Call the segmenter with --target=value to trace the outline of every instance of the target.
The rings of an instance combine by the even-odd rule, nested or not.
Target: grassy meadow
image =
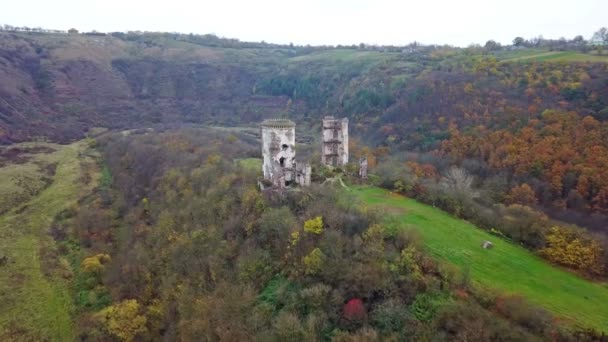
[[[552,266],[522,247],[518,246],[478,228],[466,221],[455,218],[440,210],[408,198],[393,194],[386,190],[369,187],[356,187],[351,191],[366,204],[377,206],[395,214],[400,223],[417,231],[422,237],[425,248],[439,260],[453,264],[462,270],[469,268],[471,280],[475,286],[499,290],[506,293],[521,295],[530,301],[543,307],[565,321],[585,327],[593,327],[604,332],[608,332],[608,295],[608,285],[589,281],[559,268]],[[485,239],[495,244],[493,249],[484,249],[480,246]]]
[[[520,49],[522,50],[502,51],[495,53],[496,57],[500,60],[506,62],[608,62],[608,55],[599,55],[591,53],[583,53],[575,51],[551,51],[540,49]]]
[[[248,170],[259,172],[262,170],[262,159],[258,158],[246,158],[242,159],[238,159],[234,161],[240,166]]]
[[[0,169],[0,175],[10,174],[16,177],[1,177],[0,187],[4,190],[9,189],[11,194],[19,194],[25,191],[19,184],[11,184],[20,173],[34,179],[49,177],[48,186],[44,187],[38,184],[34,192],[22,201],[16,201],[10,209],[0,216],[0,258],[4,258],[0,268],[0,340],[5,341],[17,340],[38,341],[69,341],[74,339],[72,318],[73,302],[68,285],[71,274],[70,266],[58,254],[48,230],[56,215],[65,209],[75,205],[81,196],[91,190],[99,180],[94,168],[93,156],[85,154],[86,142],[80,142],[69,145],[48,145],[45,153],[31,154],[27,163],[6,165]],[[51,176],[38,166],[50,164],[55,166],[54,172]]]

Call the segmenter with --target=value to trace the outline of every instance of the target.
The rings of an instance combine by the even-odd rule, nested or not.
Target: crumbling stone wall
[[[322,134],[322,164],[329,166],[339,166],[346,165],[349,159],[348,144],[348,118],[336,119],[332,116],[327,116],[323,119]]]
[[[264,121],[261,126],[263,164],[264,179],[272,181],[274,183],[280,181],[284,183],[294,181],[295,161],[295,123],[289,120],[281,119],[273,119]]]
[[[310,186],[311,182],[311,167],[310,163],[297,162],[296,165],[296,182],[302,186]]]
[[[367,179],[368,165],[368,161],[366,157],[362,157],[359,162],[359,175],[361,179]]]

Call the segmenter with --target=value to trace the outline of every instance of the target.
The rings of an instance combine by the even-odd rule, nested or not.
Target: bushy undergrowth
[[[78,328],[82,339],[97,340],[117,339],[124,340],[331,340],[340,341],[386,339],[494,340],[499,339],[569,338],[569,333],[547,318],[540,327],[524,318],[537,313],[536,308],[523,302],[517,302],[517,314],[510,312],[512,307],[493,297],[482,301],[451,269],[439,265],[423,252],[416,237],[383,220],[375,211],[363,208],[342,191],[337,191],[330,186],[318,186],[281,193],[259,191],[256,186],[257,171],[235,164],[232,159],[247,158],[252,148],[240,139],[225,143],[225,137],[212,131],[188,132],[106,137],[98,142],[113,180],[111,186],[100,189],[95,199],[83,204],[71,223],[71,236],[87,247],[80,263],[79,300]],[[111,302],[104,302],[104,293],[111,294]]]

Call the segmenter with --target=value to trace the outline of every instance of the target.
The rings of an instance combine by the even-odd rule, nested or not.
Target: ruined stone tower
[[[367,157],[361,157],[359,163],[360,166],[359,171],[359,175],[361,179],[367,179],[368,167],[368,162]]]
[[[272,181],[274,185],[281,186],[285,186],[286,183],[294,180],[295,152],[295,123],[286,119],[270,119],[263,122],[261,126],[263,165],[263,171],[264,179]]]
[[[348,151],[348,118],[336,119],[332,116],[327,116],[323,119],[322,136],[322,164],[329,166],[341,166],[348,163],[349,156]]]

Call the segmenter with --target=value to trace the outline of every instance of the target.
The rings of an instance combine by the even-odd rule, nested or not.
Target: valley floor
[[[38,147],[45,145],[44,153],[33,153],[27,155],[31,162],[9,166],[25,173],[33,165],[53,165],[54,171],[46,187],[32,192],[30,198],[20,203],[14,203],[13,207],[0,216],[0,308],[0,341],[22,340],[31,340],[68,341],[74,339],[72,318],[73,302],[69,289],[69,281],[71,274],[70,265],[59,256],[49,229],[55,217],[64,210],[76,206],[79,198],[90,191],[97,182],[97,173],[90,170],[95,166],[93,156],[85,154],[86,142],[82,141],[70,145],[38,144]],[[15,182],[19,185],[25,186],[17,181],[18,177],[6,178],[2,182]],[[22,190],[17,187],[14,192],[18,193]]]
[[[452,264],[462,269],[469,268],[471,281],[477,286],[494,289],[511,294],[521,295],[530,301],[547,309],[558,317],[570,323],[584,327],[592,327],[600,331],[608,332],[608,291],[608,285],[591,282],[581,278],[576,275],[550,265],[527,250],[478,228],[463,220],[457,219],[440,210],[382,189],[369,187],[355,187],[352,191],[365,203],[385,209],[388,213],[394,213],[399,222],[419,233],[427,250],[438,259]],[[480,246],[487,239],[495,246],[491,249],[484,249]]]

